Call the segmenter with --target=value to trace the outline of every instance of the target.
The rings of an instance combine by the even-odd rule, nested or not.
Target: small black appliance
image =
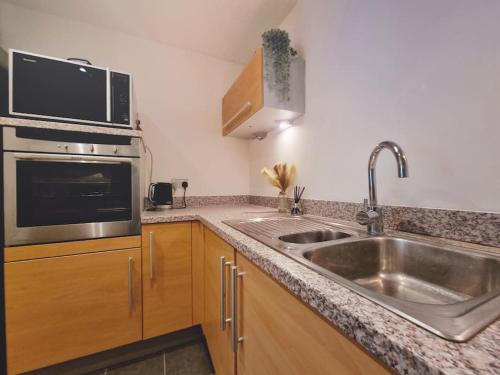
[[[155,183],[151,183],[149,187],[149,191],[148,198],[153,207],[152,209],[157,206],[162,205],[172,205],[173,196],[172,191],[172,184],[164,182],[159,182]]]

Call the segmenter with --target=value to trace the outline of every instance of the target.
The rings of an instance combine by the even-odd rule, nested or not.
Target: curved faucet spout
[[[378,155],[384,148],[388,149],[392,152],[395,157],[397,162],[398,174],[398,178],[404,178],[408,177],[408,167],[407,160],[405,154],[401,148],[395,143],[391,141],[385,141],[380,143],[375,147],[370,156],[368,165],[369,199],[369,203],[370,207],[377,207],[377,200],[375,182],[375,168]]]

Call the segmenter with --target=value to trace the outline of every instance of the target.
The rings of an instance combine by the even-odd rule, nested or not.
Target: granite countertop
[[[4,126],[21,127],[27,127],[48,129],[72,131],[93,133],[137,137],[142,137],[142,131],[123,128],[116,128],[104,126],[99,126],[69,123],[35,120],[18,118],[6,117],[0,117],[0,125]]]
[[[249,259],[265,272],[285,287],[293,294],[323,316],[346,335],[352,338],[387,365],[397,372],[407,374],[500,374],[500,321],[495,322],[466,343],[455,343],[447,341],[423,329],[376,304],[368,300],[261,243],[222,223],[222,221],[234,219],[248,219],[277,211],[271,208],[252,205],[244,206],[213,206],[198,208],[144,212],[142,218],[142,224],[199,220],[229,243],[240,253]],[[479,245],[467,245],[472,248],[485,249]]]

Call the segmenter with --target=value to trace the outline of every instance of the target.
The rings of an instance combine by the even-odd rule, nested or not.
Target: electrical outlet
[[[177,193],[181,192],[182,193],[184,189],[183,190],[182,183],[184,182],[188,183],[188,179],[184,178],[171,179],[172,187],[174,194]],[[181,193],[180,195],[182,195]]]

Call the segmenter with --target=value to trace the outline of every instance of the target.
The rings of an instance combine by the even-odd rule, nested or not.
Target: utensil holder
[[[294,202],[292,205],[291,211],[291,215],[294,216],[299,216],[303,214],[302,209],[300,203],[301,202],[297,203]]]

